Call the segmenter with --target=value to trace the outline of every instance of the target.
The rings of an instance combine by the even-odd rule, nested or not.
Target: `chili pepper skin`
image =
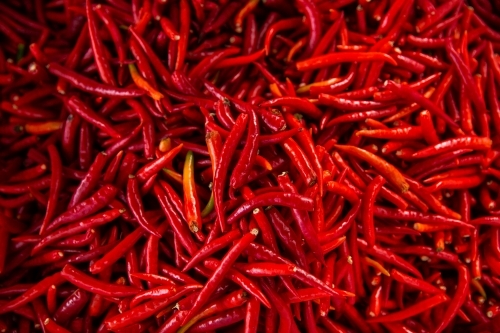
[[[67,102],[68,107],[76,114],[91,124],[97,127],[103,131],[107,133],[112,137],[116,138],[120,138],[121,136],[113,127],[108,121],[98,114],[93,111],[87,106],[79,99],[75,96],[72,96]]]
[[[271,192],[257,196],[246,202],[235,210],[227,219],[227,223],[231,224],[249,212],[258,207],[273,205],[280,205],[292,208],[312,211],[314,207],[314,203],[312,199],[293,193]]]
[[[197,195],[195,191],[194,176],[194,160],[192,151],[188,151],[184,165],[183,179],[184,201],[185,216],[187,220],[190,230],[195,233],[201,230],[201,213],[199,201]]]
[[[375,243],[375,230],[373,218],[373,212],[375,200],[379,191],[383,185],[385,181],[381,176],[376,176],[370,183],[365,190],[365,192],[362,203],[363,220],[363,232],[368,246],[373,246]]]
[[[297,209],[293,209],[292,213],[306,242],[311,249],[314,255],[320,262],[324,263],[323,251],[320,249],[316,231],[313,226],[309,217],[304,211]],[[278,182],[281,188],[285,191],[292,193],[297,193],[298,191],[292,183],[286,174],[278,176]]]
[[[413,154],[413,158],[424,158],[437,155],[438,154],[455,150],[466,148],[470,149],[485,150],[491,148],[492,142],[489,138],[475,137],[462,137],[443,141],[433,146],[424,149]]]
[[[87,199],[80,202],[53,220],[47,227],[47,231],[51,231],[56,229],[60,226],[66,224],[71,223],[95,213],[106,206],[118,193],[118,189],[112,185],[108,184],[104,185]]]
[[[317,176],[309,160],[302,149],[300,147],[291,137],[282,143],[282,146],[286,153],[289,157],[298,170],[305,181],[307,182],[308,186],[313,186],[317,181]]]
[[[134,176],[130,177],[130,175],[127,184],[127,200],[134,216],[142,227],[153,235],[157,237],[161,237],[161,235],[155,227],[151,224],[150,220],[146,217],[143,205],[141,201],[138,183],[138,180]]]
[[[257,154],[258,146],[259,134],[260,134],[258,118],[254,110],[250,109],[248,112],[249,117],[249,121],[245,146],[242,151],[240,158],[237,163],[233,170],[230,180],[230,186],[234,188],[240,188],[247,179],[249,173],[254,163]]]
[[[83,273],[69,264],[66,264],[61,272],[61,277],[62,277],[71,283],[76,285],[82,289],[94,293],[104,296],[111,297],[122,297],[131,296],[135,294],[138,290],[136,288],[127,286],[120,286],[106,283],[93,278]]]
[[[97,82],[64,67],[56,63],[50,63],[47,67],[48,71],[52,74],[64,79],[74,86],[84,91],[91,93],[95,93],[102,96],[124,98],[131,98],[140,96],[145,93],[142,89],[132,88],[120,88],[106,85]]]
[[[49,200],[47,206],[46,214],[42,223],[40,230],[40,235],[44,232],[48,225],[50,220],[53,218],[57,205],[59,195],[61,190],[62,184],[62,164],[60,156],[55,146],[51,145],[48,148],[51,164],[52,173],[51,180],[51,187],[49,195]]]
[[[88,293],[84,292],[79,289],[77,289],[73,294],[68,297],[65,301],[54,313],[54,321],[59,324],[64,325],[68,323],[68,321],[77,316],[86,304],[89,299]]]
[[[184,325],[191,319],[192,319],[197,312],[208,300],[208,299],[222,279],[225,273],[245,248],[254,240],[258,233],[258,229],[253,229],[252,231],[244,235],[226,254],[222,260],[218,269],[215,271],[201,291],[191,309],[184,319],[183,324]]]
[[[378,317],[379,318],[368,319],[367,322],[372,323],[381,322],[385,322],[398,321],[406,318],[420,312],[433,307],[445,301],[447,298],[443,295],[438,294],[416,304],[406,309],[399,312]]]
[[[332,55],[326,55],[320,56],[299,62],[296,65],[298,70],[301,71],[311,70],[329,66],[340,63],[345,62],[351,62],[356,61],[360,62],[365,61],[380,61],[387,62],[393,65],[397,65],[396,61],[391,57],[387,54],[374,52],[370,53],[345,52],[343,53],[339,53]]]
[[[42,249],[51,244],[57,241],[66,237],[74,235],[91,228],[106,224],[114,220],[119,217],[123,213],[118,209],[112,209],[95,215],[85,219],[79,222],[75,222],[68,225],[64,226],[49,234],[45,235],[42,239],[32,250],[32,254],[36,254]]]
[[[470,274],[467,268],[463,265],[459,265],[457,268],[458,274],[458,282],[457,289],[453,298],[446,310],[443,316],[442,320],[436,328],[434,332],[442,332],[465,301],[467,296],[468,287],[470,280]]]
[[[88,21],[89,34],[91,42],[92,47],[96,61],[97,68],[101,78],[105,83],[111,85],[116,86],[116,83],[111,71],[108,61],[105,57],[103,53],[103,46],[101,41],[98,37],[98,35],[95,15],[92,6],[91,0],[86,0],[86,13]]]
[[[248,116],[242,113],[237,119],[227,139],[222,148],[220,155],[220,161],[215,169],[213,189],[214,197],[215,209],[221,230],[224,231],[226,226],[223,208],[223,187],[226,181],[226,175],[229,167],[230,157],[236,149],[236,147],[243,134],[243,128],[245,128],[248,121]]]
[[[9,302],[0,308],[0,313],[6,313],[22,306],[28,303],[41,295],[46,292],[49,287],[53,285],[57,286],[63,283],[64,281],[61,273],[57,273],[53,275],[48,277],[47,277],[36,284],[27,290],[21,295],[14,299]]]
[[[227,233],[223,236],[215,240],[209,244],[207,244],[198,250],[197,252],[190,260],[183,269],[183,272],[187,271],[193,267],[199,262],[226,246],[231,242],[240,236],[242,234],[238,230],[234,230]]]
[[[366,151],[356,147],[352,146],[347,146],[335,145],[336,149],[345,152],[363,160],[369,163],[389,181],[392,182],[403,194],[409,190],[409,185],[399,171],[394,167],[378,157]]]

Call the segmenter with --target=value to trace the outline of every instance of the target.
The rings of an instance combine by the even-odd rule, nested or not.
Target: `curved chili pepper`
[[[339,109],[351,111],[363,111],[383,108],[387,107],[387,103],[380,102],[374,101],[364,101],[342,98],[327,94],[321,92],[318,97],[319,97],[319,102]]]
[[[75,205],[64,213],[57,217],[47,227],[47,232],[54,230],[60,226],[66,224],[77,221],[95,213],[105,207],[110,201],[114,199],[118,192],[118,190],[114,185],[105,184],[88,198]]]
[[[435,332],[442,332],[449,323],[460,308],[466,300],[468,291],[468,287],[470,280],[470,275],[467,267],[463,265],[459,265],[457,268],[458,274],[458,282],[457,289],[453,298],[446,310],[441,321],[438,326],[435,330]]]
[[[289,138],[284,141],[281,145],[292,162],[300,173],[302,177],[309,187],[314,185],[317,181],[317,176],[310,162],[303,151],[293,138]]]
[[[88,196],[97,184],[102,171],[103,170],[108,159],[107,155],[105,153],[101,153],[96,156],[94,161],[90,167],[84,179],[80,183],[73,194],[70,201],[69,206],[71,208],[78,204]]]
[[[245,292],[240,290],[238,290],[225,296],[209,305],[202,311],[190,320],[189,322],[182,326],[178,333],[182,333],[185,332],[198,321],[202,319],[210,316],[219,312],[226,311],[226,310],[239,307],[244,304],[247,300],[247,296]]]
[[[228,270],[226,277],[232,281],[237,284],[251,295],[258,299],[261,303],[269,309],[272,308],[269,302],[258,285],[252,280],[247,277],[240,272],[232,268]],[[220,262],[214,259],[208,259],[204,261],[204,265],[208,268],[214,271],[220,264]]]
[[[369,163],[389,181],[395,186],[403,193],[407,192],[410,189],[408,184],[400,172],[396,168],[377,156],[362,149],[352,146],[347,146],[335,145],[335,148],[339,150],[347,153],[355,157],[363,160]]]
[[[110,251],[105,254],[102,258],[96,261],[89,267],[89,271],[93,274],[96,274],[101,272],[105,269],[109,267],[122,257],[144,234],[144,231],[141,229],[136,229],[128,235],[121,241]]]
[[[227,223],[231,224],[254,209],[258,207],[273,205],[283,206],[295,209],[300,209],[310,211],[314,210],[314,203],[312,199],[293,193],[273,192],[269,192],[257,196],[238,207],[227,219]]]
[[[65,279],[69,282],[79,287],[84,290],[97,294],[104,296],[111,297],[121,297],[132,296],[139,290],[135,288],[128,286],[122,286],[111,284],[109,284],[93,278],[83,273],[69,264],[66,264],[61,272],[61,277]]]
[[[102,96],[124,98],[131,98],[140,96],[145,93],[142,89],[132,88],[121,88],[99,83],[62,66],[53,62],[46,66],[48,71],[52,74],[64,79],[77,88],[84,91]]]

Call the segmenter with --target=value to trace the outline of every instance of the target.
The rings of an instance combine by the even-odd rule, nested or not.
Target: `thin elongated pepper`
[[[212,241],[212,242],[205,245],[196,252],[190,260],[184,267],[182,271],[184,272],[187,271],[193,267],[198,263],[212,254],[218,251],[228,245],[242,234],[237,230],[232,230],[221,237]]]
[[[260,134],[258,117],[253,109],[248,110],[249,120],[249,124],[248,124],[246,141],[240,157],[238,161],[233,170],[230,180],[230,185],[234,188],[238,188],[242,186],[247,180],[247,178],[255,161],[258,149],[258,144],[259,134]]]
[[[407,85],[398,84],[392,81],[387,81],[384,83],[390,91],[392,91],[400,96],[410,100],[415,103],[426,109],[430,112],[444,120],[445,122],[453,128],[457,128],[458,126],[450,117],[433,102],[417,92]]]
[[[120,138],[121,136],[114,128],[111,123],[100,115],[91,110],[86,104],[75,96],[68,99],[67,104],[70,110],[91,124],[95,126],[103,131],[107,133],[112,137],[116,138]]]
[[[56,63],[50,63],[47,67],[48,71],[52,74],[64,79],[74,86],[81,90],[103,96],[123,98],[131,98],[143,95],[146,91],[136,88],[123,88],[115,87],[97,82],[91,79],[79,74]]]
[[[374,246],[376,237],[375,232],[375,228],[373,216],[373,211],[376,197],[382,186],[384,185],[385,181],[382,176],[377,176],[370,182],[365,190],[362,202],[362,206],[361,210],[362,212],[363,234],[368,246]]]
[[[156,227],[153,226],[148,218],[145,214],[145,212],[141,198],[140,193],[138,182],[137,178],[133,176],[129,177],[127,184],[127,200],[129,204],[130,209],[139,223],[142,227],[153,235],[157,237],[161,237],[161,235],[158,231]]]
[[[365,150],[352,146],[335,145],[335,148],[339,150],[347,153],[355,157],[363,160],[371,164],[371,166],[377,170],[385,178],[395,186],[403,193],[407,192],[409,189],[409,185],[406,181],[403,176],[398,169],[379,157]]]
[[[291,138],[285,140],[282,144],[284,150],[298,170],[303,178],[306,182],[308,186],[313,186],[317,181],[317,176],[311,163],[300,146],[298,145],[296,141]]]
[[[79,270],[72,266],[68,264],[63,269],[61,272],[61,277],[65,279],[69,282],[81,288],[90,292],[109,297],[122,297],[133,296],[138,290],[137,288],[128,286],[122,286],[106,283],[99,280],[93,278],[85,274]]]
[[[395,313],[390,314],[367,320],[367,322],[372,323],[399,321],[415,315],[420,313],[426,310],[436,306],[446,301],[446,295],[438,294],[420,302],[413,305],[405,309]]]
[[[27,290],[21,295],[15,298],[4,305],[0,309],[0,313],[5,313],[9,312],[26,304],[44,294],[47,290],[47,289],[53,285],[57,286],[63,283],[64,279],[61,273],[57,273],[45,278],[37,283]]]
[[[255,238],[258,233],[258,229],[253,229],[252,231],[244,235],[226,254],[222,260],[218,269],[214,272],[201,291],[189,312],[183,320],[183,325],[185,325],[188,321],[192,319],[207,301],[210,296],[215,290],[224,277],[225,274],[239,256]]]
[[[120,241],[114,249],[108,252],[100,259],[94,262],[89,268],[89,269],[92,274],[96,274],[101,272],[107,268],[119,259],[123,255],[144,235],[144,231],[142,229],[138,228],[125,237],[122,241]]]
[[[46,214],[42,223],[40,230],[40,234],[44,233],[54,215],[55,214],[62,185],[62,162],[59,154],[55,146],[51,145],[48,148],[51,164],[51,169],[52,173],[51,178],[51,183],[49,200],[47,206]]]
[[[306,242],[310,248],[314,256],[322,263],[324,263],[324,257],[323,252],[319,245],[317,234],[312,224],[308,214],[304,210],[296,209],[292,209],[292,215],[297,223]],[[277,177],[278,181],[281,188],[285,191],[292,193],[298,193],[297,189],[291,182],[287,174],[283,174]]]
[[[195,233],[201,230],[202,224],[202,220],[199,200],[195,190],[194,169],[194,159],[192,151],[188,151],[186,155],[185,164],[184,162],[183,181],[184,205],[185,215],[188,224],[191,231]]]
[[[224,193],[223,192],[223,188],[225,184],[231,156],[233,155],[240,140],[243,135],[243,130],[245,127],[249,117],[245,114],[241,114],[238,118],[223,146],[220,155],[220,161],[215,170],[213,186],[215,209],[220,227],[223,232],[226,228],[226,219],[224,215],[223,200]]]
[[[52,231],[62,225],[77,221],[95,213],[106,206],[111,201],[112,201],[119,191],[115,186],[107,184],[101,187],[88,198],[75,205],[71,208],[53,220],[47,227],[47,231]]]
[[[296,209],[300,209],[308,211],[312,211],[314,208],[314,201],[311,199],[304,196],[293,193],[273,192],[269,192],[257,196],[238,207],[227,219],[227,223],[231,224],[257,207],[263,207],[273,205],[283,206]]]
[[[32,251],[32,255],[36,253],[47,246],[61,239],[74,235],[91,228],[106,224],[112,221],[120,216],[123,212],[119,209],[112,209],[95,215],[77,222],[72,223],[66,226],[64,226],[52,232],[47,234],[40,242],[36,244]]]
[[[491,139],[484,137],[475,137],[463,136],[465,137],[455,138],[443,141],[430,147],[428,147],[414,153],[413,156],[415,158],[425,158],[437,155],[443,153],[447,152],[466,148],[467,149],[487,150],[491,147],[492,143]]]
[[[395,66],[397,65],[396,61],[391,57],[385,53],[371,52],[361,53],[363,52],[344,52],[342,53],[337,53],[320,56],[301,61],[296,64],[297,69],[300,71],[304,71],[322,68],[341,63],[348,62],[382,61],[389,63]]]
[[[112,73],[108,60],[104,54],[104,47],[102,41],[98,36],[97,24],[91,0],[86,0],[86,13],[88,21],[88,26],[90,39],[95,59],[99,74],[102,80],[107,84],[114,86],[116,86],[116,82]]]

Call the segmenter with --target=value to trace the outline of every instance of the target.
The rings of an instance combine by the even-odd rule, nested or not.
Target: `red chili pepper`
[[[335,147],[341,151],[345,152],[369,163],[389,181],[395,186],[403,193],[407,192],[409,188],[409,185],[401,174],[396,168],[380,158],[366,151],[356,147],[352,146],[346,146],[336,145]]]
[[[48,234],[33,248],[32,253],[34,254],[38,252],[45,247],[61,239],[77,234],[90,228],[96,227],[108,223],[113,220],[117,218],[121,215],[122,211],[118,209],[111,209],[113,210],[106,211],[85,219],[79,222],[75,222],[66,226],[64,226],[49,234]]]
[[[196,312],[207,302],[210,295],[214,292],[218,285],[222,280],[225,274],[238,257],[253,240],[254,240],[258,233],[258,229],[253,229],[252,231],[246,234],[229,250],[221,261],[220,265],[210,278],[201,291],[189,312],[183,320],[183,326],[198,313]]]
[[[260,134],[258,118],[255,112],[251,108],[248,113],[249,115],[249,125],[248,125],[246,142],[245,146],[237,163],[235,166],[230,179],[230,186],[234,188],[238,188],[242,186],[247,180],[248,175],[256,159],[258,147],[259,134]]]
[[[238,118],[223,146],[220,155],[220,161],[215,169],[213,189],[214,197],[215,209],[221,230],[224,231],[226,227],[222,203],[223,199],[223,187],[226,181],[226,174],[229,168],[230,156],[235,152],[237,145],[243,134],[243,129],[246,125],[248,118],[246,114],[241,114]]]
[[[320,56],[299,62],[296,65],[298,70],[301,71],[311,70],[329,66],[345,62],[352,62],[375,61],[380,61],[387,62],[391,64],[396,66],[397,64],[395,60],[387,54],[375,52],[369,52],[365,53],[359,52],[343,52],[343,53]]]
[[[145,93],[142,89],[132,88],[121,88],[99,83],[62,66],[56,63],[51,63],[46,67],[50,73],[66,80],[71,84],[79,89],[90,93],[94,93],[101,96],[124,98],[129,98],[141,96]]]

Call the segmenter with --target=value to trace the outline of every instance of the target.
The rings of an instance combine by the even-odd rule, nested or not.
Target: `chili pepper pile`
[[[3,0],[0,9],[0,332],[230,332],[500,332],[500,109],[497,90],[500,79],[500,1],[496,0],[87,0]]]

